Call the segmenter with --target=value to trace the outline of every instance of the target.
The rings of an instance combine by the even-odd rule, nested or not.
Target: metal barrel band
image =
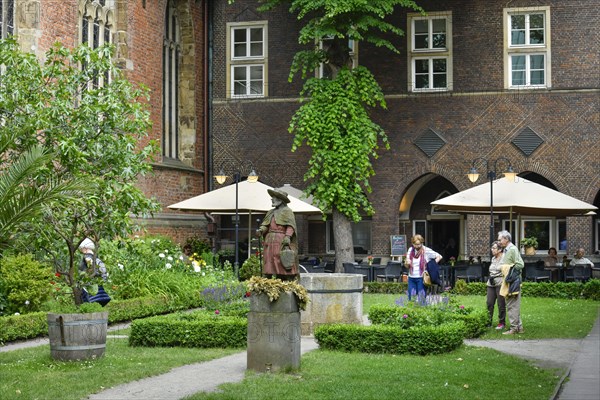
[[[49,326],[56,326],[60,325],[69,326],[90,325],[93,325],[106,324],[108,320],[87,320],[85,321],[79,321],[63,322],[62,324],[58,322],[49,322]]]
[[[102,349],[106,347],[106,345],[104,344],[97,344],[96,345],[92,345],[70,346],[54,346],[53,345],[52,350],[72,351],[81,350],[87,350]]]

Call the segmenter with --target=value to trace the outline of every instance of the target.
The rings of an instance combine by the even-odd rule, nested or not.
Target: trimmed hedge
[[[591,279],[584,283],[578,282],[523,282],[522,287],[522,296],[531,297],[563,298],[564,299],[577,299],[581,298],[595,300],[600,300],[600,280],[596,279]],[[478,295],[482,296],[486,295],[486,284],[482,282],[473,282],[469,283],[459,280],[451,292],[455,294],[466,295]]]
[[[396,306],[374,305],[370,309],[368,318],[373,324],[395,326],[404,329],[420,328],[429,325],[440,325],[445,323],[460,322],[464,323],[464,338],[475,338],[480,336],[485,332],[488,321],[487,311],[483,310],[471,311],[449,306],[401,307]]]
[[[198,307],[200,303],[197,296],[187,302],[179,300],[174,300],[169,297],[161,295],[139,298],[124,300],[113,300],[103,309],[109,312],[108,322],[113,323],[134,320],[134,319],[169,313],[181,310]],[[48,332],[46,312],[37,312],[20,315],[13,315],[4,317],[0,317],[0,344],[17,340],[29,339],[42,336],[47,336]]]
[[[367,293],[393,294],[401,294],[406,293],[408,288],[407,283],[403,282],[364,282],[364,292]]]
[[[129,345],[134,346],[165,347],[179,346],[184,347],[214,348],[242,348],[247,346],[247,319],[234,316],[229,316],[201,311],[192,313],[179,313],[163,316],[152,317],[133,321],[131,325],[131,332],[129,336]]]
[[[340,324],[322,325],[315,329],[314,334],[320,348],[339,351],[373,353],[400,354],[414,354],[418,355],[437,354],[449,352],[461,346],[465,333],[465,326],[463,322],[453,322],[435,326],[425,326],[416,328],[403,329],[396,326],[382,325],[365,326]]]
[[[47,317],[47,312],[36,312],[22,315],[13,315],[2,317],[0,319],[0,344],[11,341],[29,339],[46,335],[48,334]]]

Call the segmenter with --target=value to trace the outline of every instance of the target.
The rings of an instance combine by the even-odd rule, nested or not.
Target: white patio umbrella
[[[171,209],[203,211],[218,213],[234,213],[236,210],[236,191],[235,184],[232,184],[188,199],[168,206]],[[253,212],[264,213],[272,208],[271,198],[267,191],[273,188],[260,182],[253,182],[243,181],[238,184],[238,204],[237,211],[242,213]],[[288,205],[294,213],[307,214],[315,214],[322,213],[320,209],[310,204],[299,199],[288,193],[290,201]]]
[[[248,214],[248,237],[251,237],[252,213],[265,213],[272,208],[271,197],[267,190],[273,188],[260,182],[255,182],[243,181],[237,184],[237,209],[236,206],[236,185],[232,184],[191,198],[167,207],[171,209],[202,211],[218,214],[230,214],[234,213],[243,214]],[[322,210],[299,199],[288,193],[288,197],[290,201],[288,205],[294,213],[301,214],[320,214]],[[248,245],[248,254],[250,257],[251,249]],[[237,243],[237,225],[236,227],[236,245]]]
[[[493,207],[494,213],[516,213],[529,216],[550,216],[561,217],[577,215],[584,215],[599,208],[595,206],[547,187],[517,176],[514,180],[502,178],[493,182]],[[437,210],[461,213],[488,213],[490,209],[490,182],[482,184],[435,201],[431,203]]]

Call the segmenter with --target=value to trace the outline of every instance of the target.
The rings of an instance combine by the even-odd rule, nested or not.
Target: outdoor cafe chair
[[[384,269],[383,274],[377,274],[376,276],[379,281],[380,278],[386,281],[395,281],[393,280],[401,281],[402,269],[403,265],[399,262],[389,261],[388,262]]]
[[[589,280],[591,276],[591,266],[584,264],[577,264],[570,267],[565,270],[565,281],[581,281],[583,282]]]
[[[478,264],[472,264],[465,266],[461,266],[455,267],[456,271],[455,280],[461,279],[467,282],[476,281],[481,281],[483,276],[483,270],[482,265]]]

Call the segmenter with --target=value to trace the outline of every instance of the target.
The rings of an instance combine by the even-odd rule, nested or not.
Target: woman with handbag
[[[491,246],[492,257],[489,270],[489,278],[486,285],[487,295],[486,303],[487,305],[489,317],[489,327],[493,326],[492,325],[495,304],[497,301],[499,323],[496,327],[497,330],[501,330],[505,328],[506,308],[505,298],[499,294],[502,285],[503,279],[501,264],[503,252],[500,242],[494,241]]]
[[[266,215],[257,231],[257,236],[263,237],[263,275],[269,277],[273,275],[282,280],[295,280],[298,276],[298,248],[297,231],[295,217],[292,211],[287,205],[290,201],[286,192],[278,189],[268,189],[268,192],[271,197],[273,209],[269,210]]]
[[[408,297],[410,301],[413,296],[425,296],[426,294],[423,280],[423,276],[426,270],[427,263],[433,258],[438,264],[442,258],[440,254],[429,248],[424,245],[424,238],[418,234],[411,238],[412,245],[407,252],[405,264],[409,271],[408,278]]]

